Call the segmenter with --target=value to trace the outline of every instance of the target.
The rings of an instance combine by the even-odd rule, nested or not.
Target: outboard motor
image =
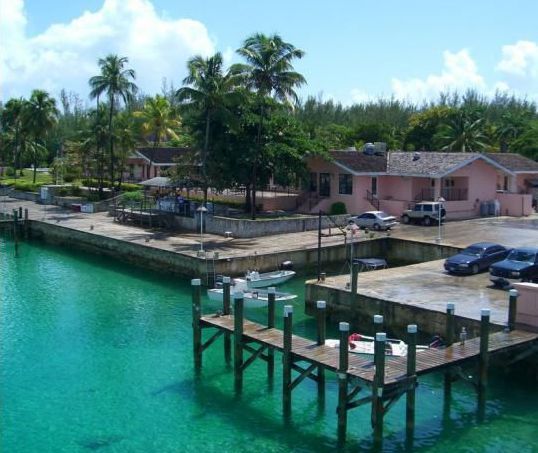
[[[286,260],[288,261],[284,261],[279,265],[280,270],[292,270],[293,268],[293,262],[290,260]]]

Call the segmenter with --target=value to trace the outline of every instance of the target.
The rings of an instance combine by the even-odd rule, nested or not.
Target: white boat
[[[352,334],[348,343],[348,349],[349,353],[374,355],[375,343],[375,338],[359,334]],[[385,355],[390,356],[396,356],[403,357],[407,356],[408,345],[402,340],[396,339],[387,339],[385,347]],[[338,339],[329,339],[325,341],[325,345],[335,348],[339,348],[340,343]],[[417,345],[417,351],[428,349],[430,348],[424,345]],[[352,338],[358,338],[355,340]]]
[[[268,290],[248,288],[248,284],[246,280],[242,279],[234,279],[231,289],[231,304],[233,304],[233,298],[235,293],[242,292],[245,306],[254,307],[262,307],[268,305]],[[217,287],[219,288],[208,289],[207,293],[210,300],[221,302],[223,301],[223,287]],[[297,298],[297,295],[283,292],[275,292],[275,302],[286,302]]]
[[[262,288],[267,287],[276,286],[283,283],[287,281],[296,275],[296,272],[292,270],[279,270],[271,272],[264,273],[260,273],[257,271],[247,271],[245,278],[247,282],[249,288]]]

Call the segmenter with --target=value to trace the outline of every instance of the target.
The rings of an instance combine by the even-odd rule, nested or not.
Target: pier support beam
[[[244,301],[242,293],[234,293],[234,384],[236,392],[239,393],[242,391],[243,374],[243,343],[242,345],[243,337],[243,311]]]
[[[517,301],[519,294],[516,289],[511,289],[509,292],[509,302],[508,323],[508,327],[509,331],[513,331],[515,329],[516,321],[517,305]]]
[[[202,364],[202,338],[200,318],[201,318],[201,279],[191,279],[192,293],[192,316],[193,338],[193,354],[195,369],[196,373],[200,371]]]
[[[223,315],[230,315],[231,313],[230,288],[231,280],[229,276],[224,276],[222,282],[223,280]],[[224,350],[225,360],[228,365],[231,361],[231,334],[228,332],[224,332]]]
[[[276,291],[275,287],[268,287],[268,320],[267,324],[268,328],[275,328],[275,307]],[[267,370],[269,379],[272,380],[274,376],[274,352],[273,348],[269,348],[267,352]]]
[[[381,451],[383,439],[383,425],[384,411],[383,398],[382,400],[385,375],[385,357],[386,333],[382,332],[377,332],[375,336],[375,345],[374,354],[375,372],[372,390],[372,421],[374,432],[374,448],[375,448]]]
[[[338,376],[338,405],[337,409],[338,419],[338,441],[339,445],[343,445],[346,439],[347,423],[347,403],[348,377],[347,372],[348,368],[349,328],[349,323],[340,321],[339,326],[340,337],[339,335],[339,365],[337,374]]]
[[[317,312],[317,345],[321,346],[325,344],[326,336],[326,302],[321,300],[316,302]],[[320,402],[324,402],[325,398],[325,370],[323,366],[319,366],[317,370],[318,383],[318,397]]]
[[[489,351],[488,353],[489,339],[489,333],[490,313],[490,309],[482,309],[481,312],[480,339],[479,371],[478,388],[478,400],[479,418],[482,420],[485,412],[486,392],[488,381]]]
[[[287,304],[284,308],[284,326],[283,349],[283,412],[285,418],[289,418],[291,414],[291,405],[292,383],[291,379],[292,373],[292,355],[291,357],[292,345],[293,306]]]
[[[416,358],[417,330],[417,325],[413,324],[407,326],[407,370],[408,388],[406,394],[406,443],[408,450],[412,450],[414,436],[415,422],[415,400],[416,378]]]

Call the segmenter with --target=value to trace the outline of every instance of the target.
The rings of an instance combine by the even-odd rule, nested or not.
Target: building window
[[[330,174],[328,173],[320,173],[319,176],[319,194],[320,196],[329,197],[330,195]]]
[[[311,192],[317,192],[317,173],[313,172],[310,173],[309,190]]]
[[[339,174],[339,194],[342,194],[351,195],[353,186],[352,183],[352,175],[348,174]]]

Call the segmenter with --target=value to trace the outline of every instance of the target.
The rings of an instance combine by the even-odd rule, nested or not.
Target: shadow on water
[[[77,444],[86,449],[94,451],[104,448],[109,447],[125,439],[123,436],[114,435],[104,436],[86,439],[78,441],[77,440]]]

